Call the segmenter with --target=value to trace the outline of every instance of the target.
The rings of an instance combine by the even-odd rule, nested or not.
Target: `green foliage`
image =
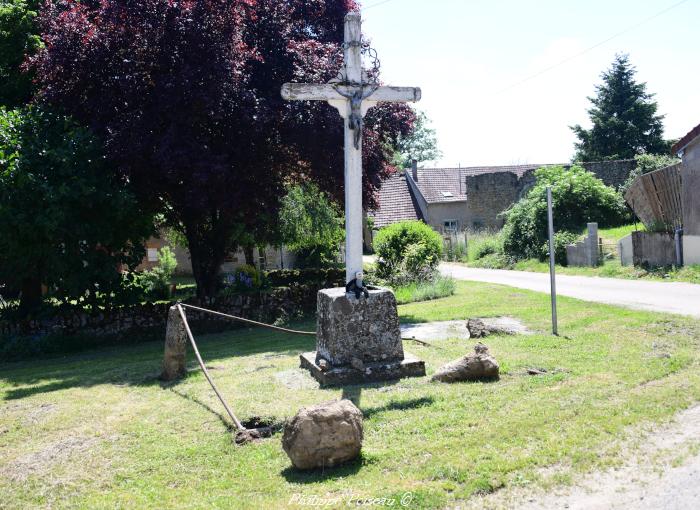
[[[625,182],[621,185],[620,190],[623,196],[629,188],[632,183],[638,176],[657,170],[676,164],[680,162],[679,158],[665,154],[642,154],[635,156],[636,166],[631,172]]]
[[[555,263],[563,266],[567,266],[567,252],[566,247],[571,244],[575,243],[580,237],[581,235],[565,231],[560,231],[555,233],[554,238],[554,243]],[[548,241],[545,241],[540,250],[540,259],[543,260],[549,257],[549,246]]]
[[[27,311],[41,303],[41,283],[47,286],[52,297],[64,303],[75,302],[79,305],[108,305],[114,294],[121,290],[122,280],[119,268],[133,269],[144,257],[144,241],[152,233],[152,217],[142,211],[130,189],[129,183],[115,176],[106,165],[101,152],[101,145],[90,132],[79,126],[69,118],[38,107],[9,111],[0,108],[0,280],[13,288],[22,289],[22,308]]]
[[[171,249],[167,245],[159,250],[158,255],[158,265],[149,271],[145,271],[137,275],[137,284],[143,294],[143,298],[150,300],[170,299],[171,295],[171,283],[177,263],[175,256]]]
[[[617,55],[611,67],[601,75],[603,84],[596,86],[596,96],[588,98],[593,106],[588,111],[593,127],[588,130],[578,125],[570,127],[580,141],[576,145],[575,161],[594,161],[620,159],[629,159],[639,154],[649,153],[654,154],[667,153],[670,147],[663,139],[663,115],[657,115],[658,104],[653,100],[654,94],[646,93],[646,83],[636,83],[635,78],[636,70],[629,62],[628,55]]]
[[[412,159],[416,159],[419,163],[422,162],[436,160],[440,158],[442,154],[438,147],[437,137],[435,129],[430,127],[431,122],[424,112],[420,111],[416,113],[416,120],[414,124],[414,128],[409,135],[404,137],[399,136],[396,143],[394,158],[392,162],[397,168],[407,168],[411,166]]]
[[[390,225],[381,229],[377,234],[374,240],[374,248],[378,257],[377,266],[377,275],[381,278],[389,280],[417,281],[431,275],[439,262],[442,254],[442,240],[439,234],[430,227],[421,221],[407,220]]]
[[[449,276],[437,275],[432,280],[424,282],[413,282],[403,286],[398,286],[393,289],[398,304],[431,300],[453,295],[455,291],[455,280]]]
[[[313,183],[303,185],[292,186],[287,189],[287,195],[283,198],[279,216],[282,239],[289,249],[297,255],[300,265],[307,267],[323,267],[334,265],[340,244],[344,241],[343,216],[336,204]]]
[[[475,260],[481,259],[489,255],[503,252],[502,251],[502,242],[498,234],[493,236],[483,237],[477,241],[475,248],[473,250],[473,255]]]
[[[305,269],[288,269],[272,270],[264,272],[264,277],[267,283],[272,287],[287,287],[299,285],[314,284],[320,284],[321,288],[335,287],[345,285],[345,268],[307,268]]]
[[[223,294],[232,294],[254,290],[258,290],[265,285],[264,275],[251,265],[245,264],[236,268],[234,272],[223,275]]]
[[[542,247],[547,239],[547,212],[546,187],[551,185],[552,189],[555,231],[581,233],[584,229],[587,222],[597,222],[601,228],[622,225],[626,218],[626,210],[621,195],[612,188],[606,185],[593,174],[574,164],[569,170],[562,167],[546,167],[536,170],[536,184],[525,197],[515,204],[505,213],[506,221],[503,231],[503,249],[505,254],[516,260],[542,257]]]
[[[30,100],[32,89],[32,72],[22,72],[21,68],[26,56],[34,54],[41,44],[36,21],[39,0],[1,0],[0,5],[0,105],[11,107],[21,106]]]

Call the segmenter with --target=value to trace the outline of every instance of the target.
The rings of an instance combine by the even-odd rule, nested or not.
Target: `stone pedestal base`
[[[307,369],[322,387],[356,384],[394,380],[407,377],[420,377],[425,376],[425,363],[409,353],[404,353],[404,358],[400,360],[365,363],[363,370],[348,366],[337,366],[321,367],[317,361],[317,352],[308,352],[300,355],[301,368]]]
[[[317,309],[317,351],[301,354],[301,367],[307,369],[323,385],[338,385],[390,380],[408,377],[425,375],[424,362],[404,353],[401,338],[395,297],[390,290],[381,288],[369,288],[369,297],[356,298],[354,294],[346,294],[344,287],[319,290]]]

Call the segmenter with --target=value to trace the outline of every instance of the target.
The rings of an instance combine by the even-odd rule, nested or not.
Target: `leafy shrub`
[[[137,279],[137,285],[141,288],[144,295],[147,299],[157,300],[162,299],[167,299],[171,297],[171,280],[177,265],[177,261],[175,255],[169,247],[165,246],[158,251],[158,265],[151,270],[142,272]]]
[[[267,271],[264,275],[267,284],[273,287],[287,287],[296,285],[313,284],[318,284],[325,288],[345,285],[345,269],[337,268],[307,268],[303,269],[284,269]]]
[[[377,276],[389,280],[397,280],[418,281],[433,273],[439,262],[442,254],[442,240],[439,234],[423,222],[410,220],[396,223],[383,228],[377,233],[374,242],[375,251],[378,257],[377,264]]]
[[[485,256],[500,253],[502,252],[502,242],[498,236],[491,236],[482,238],[474,250],[474,257],[476,260],[484,258]]]
[[[330,197],[313,184],[307,184],[302,186],[293,186],[289,187],[281,205],[279,216],[282,239],[287,246],[297,257],[297,263],[303,267],[325,267],[335,265],[340,244],[344,239],[345,232],[343,228],[343,214]]]
[[[563,266],[567,266],[567,252],[566,247],[571,244],[575,243],[580,237],[580,235],[573,233],[564,231],[562,232],[556,232],[554,236],[554,243],[555,263]],[[541,249],[540,259],[544,260],[549,257],[549,244],[546,240]]]
[[[242,292],[259,289],[263,286],[263,276],[253,265],[244,264],[231,273],[227,273],[223,275],[223,293],[233,293]]]
[[[655,155],[653,154],[642,154],[635,156],[636,167],[631,171],[627,179],[620,187],[620,191],[623,196],[629,188],[632,183],[638,176],[657,170],[679,163],[679,159],[673,156],[662,154]]]
[[[506,221],[503,231],[503,245],[504,253],[514,259],[542,258],[542,247],[547,239],[547,215],[546,186],[552,186],[555,229],[560,232],[564,231],[578,233],[583,231],[587,222],[597,222],[601,228],[617,226],[625,222],[627,215],[622,196],[591,173],[579,166],[574,165],[569,170],[560,166],[540,168],[535,172],[536,183],[526,196],[505,212]]]

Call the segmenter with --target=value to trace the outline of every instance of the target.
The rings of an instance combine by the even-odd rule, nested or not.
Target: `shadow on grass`
[[[288,467],[281,471],[281,475],[290,483],[301,484],[307,484],[343,478],[357,473],[363,466],[373,461],[362,453],[357,458],[334,468],[319,468],[311,470],[300,470],[292,466]]]
[[[423,397],[415,398],[399,401],[393,400],[382,406],[362,409],[363,414],[366,419],[370,418],[374,415],[390,411],[415,409],[425,407],[432,405],[435,401],[433,397],[427,396],[429,397]]]
[[[0,380],[6,386],[2,400],[15,400],[43,393],[49,393],[77,387],[87,388],[104,384],[119,386],[146,386],[161,385],[167,388],[178,383],[162,384],[159,378],[163,356],[163,341],[153,341],[139,344],[99,349],[54,359],[45,359],[29,361],[0,363]],[[207,364],[230,358],[270,353],[276,356],[291,356],[314,349],[315,337],[285,333],[262,328],[240,328],[216,334],[200,335],[193,331],[203,358]],[[311,325],[307,322],[292,326],[296,329],[310,329]],[[192,351],[188,346],[188,367],[195,360]]]

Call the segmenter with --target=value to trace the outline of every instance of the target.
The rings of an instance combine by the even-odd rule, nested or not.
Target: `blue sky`
[[[680,0],[490,0],[384,0],[364,0],[363,30],[379,53],[383,80],[390,85],[421,86],[424,98],[416,106],[428,114],[437,130],[443,159],[425,166],[457,166],[568,162],[573,154],[574,136],[567,126],[579,123],[588,127],[587,97],[593,94],[601,72],[610,66],[616,52],[627,52],[638,71],[637,79],[647,82],[648,90],[656,94],[668,138],[679,138],[700,122],[700,0],[690,0],[570,61],[525,82],[520,82],[629,28],[676,4]]]

